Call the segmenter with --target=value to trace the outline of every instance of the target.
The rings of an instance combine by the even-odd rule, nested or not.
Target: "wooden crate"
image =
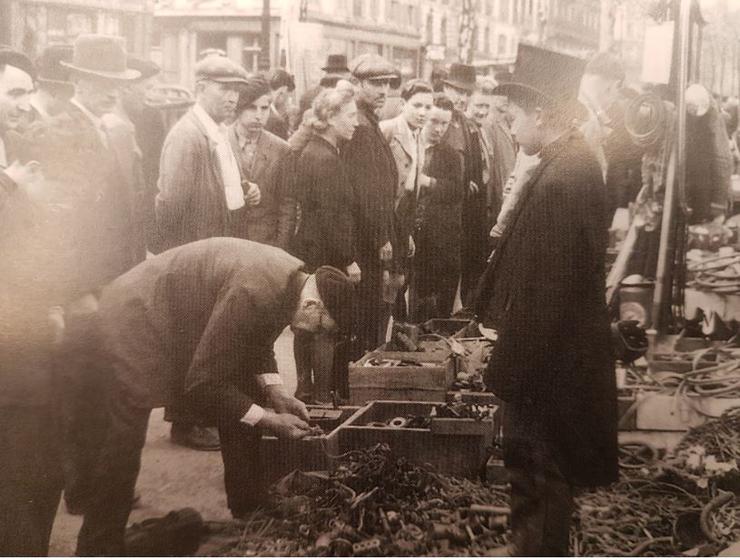
[[[455,377],[455,361],[448,349],[436,348],[427,352],[395,352],[378,350],[368,353],[356,362],[350,364],[348,376],[350,399],[350,404],[359,405],[375,400],[444,401],[447,390]],[[411,360],[420,364],[419,366],[410,365],[396,366],[370,366],[365,364],[372,358],[394,360]]]
[[[471,419],[434,419],[435,425],[422,429],[367,426],[373,422],[386,422],[394,417],[427,416],[435,405],[443,403],[399,401],[374,401],[361,408],[337,429],[337,445],[341,452],[367,447],[380,443],[387,443],[399,457],[404,457],[416,464],[428,463],[441,473],[473,477],[477,477],[484,465],[493,439],[493,420],[479,421]]]
[[[449,337],[455,335],[464,330],[471,321],[465,319],[445,318],[435,318],[427,321],[423,324],[423,330],[427,333],[434,333],[445,337]]]

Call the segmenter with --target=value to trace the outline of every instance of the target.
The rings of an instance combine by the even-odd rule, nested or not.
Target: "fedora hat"
[[[458,63],[451,63],[450,70],[448,76],[441,81],[455,88],[467,91],[472,91],[476,85],[476,75],[475,68],[470,65]]]
[[[73,49],[72,45],[62,44],[57,45],[50,45],[44,49],[36,61],[37,75],[38,82],[63,86],[71,86],[70,75],[70,69],[62,66],[61,62],[71,62],[73,55]]]
[[[585,109],[577,100],[580,83],[586,64],[584,60],[565,54],[526,44],[519,44],[515,68],[510,81],[498,85],[494,90],[494,94],[507,96],[513,100],[524,97],[538,99],[547,104],[562,109],[574,111],[575,116],[582,116]]]
[[[322,68],[323,71],[329,73],[339,73],[348,74],[350,71],[346,55],[342,54],[329,54],[325,64]]]
[[[119,81],[130,81],[138,79],[141,75],[139,71],[127,67],[127,58],[123,38],[96,34],[82,34],[75,40],[72,61],[70,62],[60,61],[61,65],[68,68],[75,74]]]

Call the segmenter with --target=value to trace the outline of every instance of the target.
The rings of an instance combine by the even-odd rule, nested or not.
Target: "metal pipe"
[[[676,86],[677,114],[677,135],[667,173],[660,242],[656,276],[656,282],[653,306],[653,328],[660,334],[665,334],[668,323],[667,311],[671,308],[672,281],[673,275],[672,271],[675,241],[674,236],[675,215],[677,210],[677,192],[685,192],[686,172],[686,90],[688,85],[691,0],[680,0],[680,8],[676,24],[679,55]]]

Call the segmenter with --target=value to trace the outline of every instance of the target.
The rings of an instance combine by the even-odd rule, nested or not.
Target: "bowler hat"
[[[120,37],[95,34],[82,34],[75,39],[72,62],[60,61],[61,65],[70,69],[77,74],[110,80],[123,81],[131,81],[140,78],[140,72],[127,67],[127,57],[124,45],[124,40]]]
[[[497,95],[504,95],[513,99],[527,97],[540,100],[544,103],[559,108],[573,111],[576,116],[583,113],[584,108],[577,101],[579,86],[586,65],[584,60],[572,56],[542,48],[524,44],[519,44],[515,68],[510,81],[497,86],[493,92]]]
[[[342,54],[329,54],[324,67],[322,67],[322,70],[328,73],[350,73],[350,69],[348,68],[346,55]]]
[[[389,61],[377,54],[371,53],[366,53],[354,58],[350,65],[352,75],[359,80],[392,80],[398,77],[396,69]]]
[[[196,64],[195,71],[196,79],[206,79],[221,83],[226,83],[247,84],[247,73],[243,68],[229,58],[218,55],[209,55],[201,60]]]
[[[64,86],[71,86],[70,75],[70,69],[60,65],[62,61],[67,62],[71,62],[73,57],[73,49],[72,45],[63,44],[47,46],[36,61],[36,66],[38,71],[37,80],[41,83],[54,84]]]
[[[354,287],[347,275],[339,269],[329,266],[321,266],[315,272],[317,288],[322,301],[330,316],[337,325],[339,332],[348,333],[351,329],[353,314]]]
[[[30,59],[27,56],[20,52],[15,50],[8,46],[2,45],[0,48],[0,66],[9,65],[17,68],[27,73],[34,79],[36,78],[36,71],[34,66]]]
[[[475,68],[470,65],[458,63],[451,64],[448,76],[442,80],[444,83],[461,90],[470,91],[474,90],[476,85],[476,75]]]

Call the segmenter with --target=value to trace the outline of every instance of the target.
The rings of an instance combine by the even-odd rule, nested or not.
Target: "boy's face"
[[[539,108],[528,113],[514,101],[510,99],[509,106],[509,111],[512,117],[511,132],[517,142],[526,155],[533,155],[539,152],[542,147],[541,116]]]

